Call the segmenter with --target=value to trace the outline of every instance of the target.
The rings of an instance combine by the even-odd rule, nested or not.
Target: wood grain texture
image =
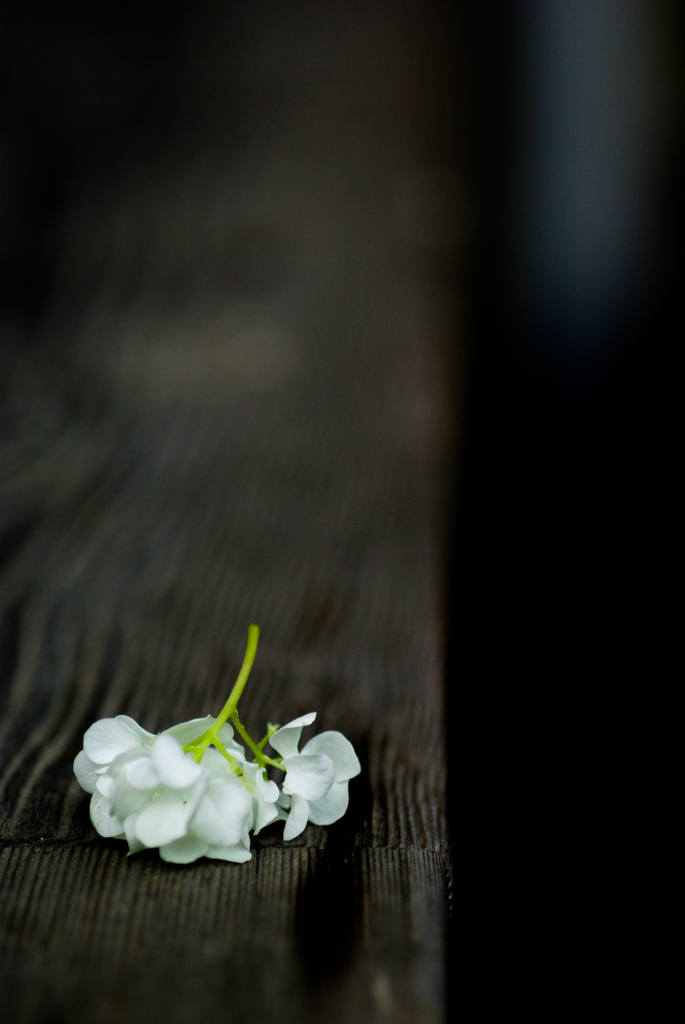
[[[418,850],[354,850],[347,853],[299,846],[260,849],[245,867],[201,861],[183,871],[170,870],[149,854],[122,866],[120,848],[87,845],[27,847],[3,851],[3,915],[11,938],[3,954],[4,1004],[18,1020],[98,1020],[180,1019],[189,1012],[201,1019],[220,1010],[230,1020],[276,1012],[284,1021],[361,1019],[438,1020],[443,930],[434,926],[445,912],[445,874],[442,859]]]
[[[444,804],[442,554],[451,413],[450,311],[432,276],[431,233],[421,233],[427,109],[436,59],[417,6],[353,14],[341,3],[318,15],[309,5],[207,5],[178,30],[173,58],[150,89],[142,60],[134,84],[136,119],[120,132],[120,148],[86,185],[76,170],[60,230],[55,284],[40,324],[8,345],[4,482],[2,804],[3,987],[8,1021],[132,1021],[277,1014],[279,1020],[441,1020],[443,1009],[443,936],[451,877]],[[85,729],[97,718],[127,712],[152,731],[221,708],[240,664],[249,621],[260,623],[262,640],[240,715],[251,730],[316,709],[317,729],[338,728],[352,740],[363,762],[345,819],[285,844],[276,825],[254,840],[253,858],[246,866],[204,862],[177,869],[149,853],[127,860],[124,844],[97,839],[71,768]]]

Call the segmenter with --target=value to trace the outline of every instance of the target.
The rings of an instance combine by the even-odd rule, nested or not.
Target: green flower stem
[[[235,773],[241,776],[243,775],[243,770],[238,762],[225,748],[217,736],[214,740],[214,745],[219,751],[228,761]]]
[[[238,701],[246,684],[255,658],[259,637],[259,627],[251,623],[248,628],[248,637],[246,651],[241,669],[235,684],[227,701],[215,722],[202,739],[193,756],[193,761],[200,762],[204,753],[209,746],[216,742],[219,731],[236,709]]]
[[[189,743],[182,747],[184,753],[194,752],[198,746],[205,738],[208,734],[209,730],[206,731]]]
[[[271,758],[264,754],[259,745],[254,742],[240,720],[236,708],[231,715],[231,720],[238,732],[255,756],[258,763],[264,768],[267,764],[283,769],[280,761]]]
[[[268,730],[264,737],[261,739],[257,745],[260,751],[262,751],[267,743],[273,735],[281,726],[268,723]]]

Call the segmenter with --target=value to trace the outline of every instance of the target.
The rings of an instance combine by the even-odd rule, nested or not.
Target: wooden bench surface
[[[450,235],[449,177],[431,153],[443,52],[421,5],[261,4],[181,6],[157,49],[148,25],[137,52],[122,24],[117,46],[102,46],[93,25],[51,41],[55,96],[44,101],[71,148],[63,209],[54,227],[55,269],[50,295],[35,326],[11,325],[7,337],[3,489],[3,654],[1,910],[3,923],[2,994],[5,1024],[48,1020],[93,1022],[268,1018],[281,1021],[439,1021],[444,1014],[444,943],[451,879],[445,816],[444,655],[444,546],[451,430],[455,417],[451,307],[435,272]],[[363,764],[343,820],[284,843],[280,824],[254,838],[252,860],[242,865],[203,860],[183,867],[164,864],[153,850],[127,860],[125,843],[98,838],[71,767],[86,728],[96,719],[125,712],[152,731],[221,709],[239,668],[249,621],[261,625],[260,649],[240,713],[251,732],[315,709],[318,729],[339,729],[353,742]],[[45,57],[36,28],[27,80]]]

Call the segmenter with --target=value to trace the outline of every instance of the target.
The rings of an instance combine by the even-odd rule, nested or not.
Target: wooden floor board
[[[144,34],[138,56],[129,54],[133,98],[119,97],[118,147],[110,139],[100,155],[82,139],[87,110],[65,104],[74,151],[55,243],[56,270],[43,313],[31,327],[16,323],[7,358],[2,585],[5,609],[0,784],[4,999],[8,1024],[47,1020],[99,1022],[277,1016],[279,1021],[442,1020],[444,938],[451,881],[445,814],[445,728],[443,709],[445,515],[455,404],[452,309],[432,274],[441,246],[413,233],[423,200],[437,45],[419,3],[395,8],[264,4],[203,5],[195,24],[180,3],[174,46],[162,57]],[[252,731],[315,709],[318,729],[339,729],[353,741],[363,763],[344,820],[284,843],[276,825],[255,839],[252,860],[243,866],[202,860],[184,868],[164,864],[151,852],[127,859],[124,843],[98,839],[71,767],[86,728],[98,718],[127,712],[152,731],[220,709],[236,676],[251,620],[261,625],[260,647],[240,715]],[[117,55],[88,67],[86,90],[113,86]],[[105,29],[93,22],[72,26],[76,50]],[[147,67],[145,45],[160,63]]]

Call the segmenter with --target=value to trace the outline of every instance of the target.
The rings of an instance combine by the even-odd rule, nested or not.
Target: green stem
[[[254,742],[240,720],[236,708],[231,716],[231,720],[238,732],[255,756],[258,763],[263,767],[268,764],[281,769],[281,762],[271,758],[264,754],[259,745]]]
[[[238,762],[226,749],[219,739],[216,736],[213,741],[214,745],[219,751],[228,761],[235,773],[241,776],[243,775],[243,770]]]
[[[251,623],[248,628],[248,637],[246,651],[240,672],[229,697],[218,717],[206,734],[193,756],[193,761],[200,762],[205,751],[216,739],[220,730],[235,710],[239,699],[247,682],[255,658],[259,637],[259,627]]]
[[[266,745],[269,741],[271,737],[281,726],[268,723],[268,730],[264,737],[261,739],[257,745],[260,751],[263,751]]]
[[[197,747],[205,738],[208,734],[209,730],[205,730],[202,734],[182,748],[184,753],[193,753]]]

